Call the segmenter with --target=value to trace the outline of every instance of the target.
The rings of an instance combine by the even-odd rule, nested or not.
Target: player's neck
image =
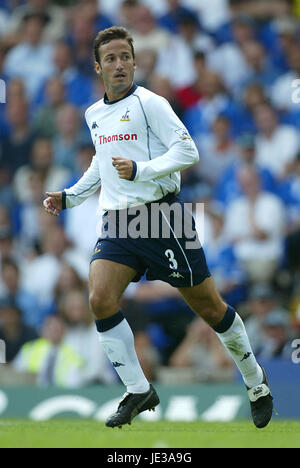
[[[110,102],[112,102],[120,100],[125,96],[126,96],[133,86],[134,84],[133,82],[124,90],[119,92],[115,90],[111,89],[107,89],[105,90],[106,92],[107,100]]]

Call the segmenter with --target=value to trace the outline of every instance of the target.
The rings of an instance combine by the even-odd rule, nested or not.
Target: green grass
[[[274,421],[266,428],[262,430],[256,429],[250,421],[238,421],[230,423],[207,423],[202,421],[194,422],[175,422],[163,421],[152,423],[153,422],[134,421],[132,426],[126,426],[122,430],[105,428],[104,423],[81,419],[73,420],[53,420],[45,422],[35,422],[28,420],[0,419],[0,448],[7,448],[95,448],[219,448],[223,447],[238,448],[300,448],[300,421]]]

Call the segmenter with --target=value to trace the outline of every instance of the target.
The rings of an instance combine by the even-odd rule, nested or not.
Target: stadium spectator
[[[272,102],[276,109],[280,111],[288,111],[292,112],[299,113],[299,90],[299,81],[295,81],[300,79],[300,60],[299,43],[295,43],[288,52],[288,58],[290,69],[287,73],[281,75],[276,81],[272,89]]]
[[[240,117],[241,121],[241,129],[240,133],[251,133],[253,134],[257,132],[257,128],[254,119],[254,113],[257,106],[266,102],[267,102],[268,98],[266,91],[262,85],[257,83],[251,83],[245,87],[240,97],[241,111]]]
[[[18,77],[22,79],[25,85],[30,100],[33,101],[36,96],[39,89],[45,79],[53,73],[53,60],[54,48],[52,44],[43,42],[42,36],[46,22],[46,17],[41,14],[28,14],[23,21],[23,33],[21,42],[9,51],[5,59],[4,70],[5,74],[10,78]]]
[[[263,323],[267,316],[275,310],[279,308],[278,297],[272,287],[267,283],[258,283],[250,289],[248,300],[246,304],[246,309],[247,313],[245,321],[245,325],[251,345],[255,353],[262,348],[266,337],[264,332]]]
[[[93,23],[96,31],[103,30],[113,26],[111,19],[102,12],[101,3],[98,2],[98,0],[80,0],[76,6],[76,10],[80,12],[84,16],[90,19]]]
[[[139,0],[123,0],[119,8],[116,12],[116,13],[118,17],[118,24],[119,24],[127,29],[131,31],[134,29],[136,19],[136,15],[139,5]]]
[[[157,55],[155,51],[148,49],[150,50],[145,50],[141,53],[137,55],[136,59],[137,67],[135,78],[136,83],[140,86],[147,86],[150,79],[155,72],[157,61]]]
[[[217,203],[205,204],[204,240],[203,244],[208,265],[216,283],[218,290],[224,299],[226,301],[237,307],[245,300],[247,291],[247,274],[238,260],[231,245],[226,237],[224,229],[225,223],[225,217]],[[200,237],[202,235],[200,225],[197,230]]]
[[[53,140],[54,156],[54,161],[56,164],[72,171],[76,170],[76,155],[83,141],[89,141],[87,134],[82,128],[82,121],[81,116],[77,108],[69,104],[66,104],[58,110],[57,115],[56,124],[59,131],[57,135]]]
[[[211,134],[205,135],[195,139],[200,155],[200,160],[197,169],[203,180],[212,186],[215,186],[219,181],[223,174],[238,158],[238,148],[231,135],[231,124],[228,118],[221,113],[212,124],[212,130]]]
[[[229,241],[234,245],[235,254],[246,270],[253,282],[270,281],[279,265],[283,252],[283,240],[285,220],[284,208],[279,198],[272,194],[262,191],[260,178],[256,169],[249,167],[242,167],[238,174],[239,179],[244,195],[238,198],[230,204],[226,211],[226,224],[225,231]]]
[[[7,85],[7,102],[9,101],[10,102],[14,100],[21,100],[25,101],[27,100],[25,84],[24,83],[20,78],[14,78],[9,81]]]
[[[156,20],[150,10],[150,9],[143,5],[139,5],[136,12],[136,19],[133,32],[132,30],[134,40],[135,50],[137,56],[145,50],[151,50],[157,53],[168,45],[171,37],[170,33],[164,29],[157,26]]]
[[[192,371],[192,381],[220,381],[232,380],[234,373],[234,368],[221,343],[217,337],[203,320],[196,318],[192,322],[187,329],[185,337],[171,356],[169,361],[170,365],[180,370],[183,368],[190,368]]]
[[[64,9],[54,4],[49,0],[28,0],[25,4],[18,6],[12,10],[7,27],[7,34],[17,41],[22,29],[22,25],[24,20],[28,15],[35,14],[43,15],[45,18],[45,27],[43,33],[43,41],[54,41],[60,39],[64,35],[66,23],[66,18]]]
[[[50,137],[51,138],[55,137],[58,133],[57,122],[57,114],[59,109],[65,104],[66,98],[66,89],[65,85],[63,81],[60,77],[56,77],[51,79],[46,83],[45,88],[45,101],[44,105],[39,108],[34,118],[33,123],[34,128],[37,134]]]
[[[174,90],[176,98],[185,111],[186,110],[196,105],[199,100],[203,98],[203,88],[202,90],[203,77],[207,71],[206,64],[205,54],[201,52],[196,52],[194,55],[194,62],[193,62],[196,78],[193,84],[189,86],[175,90]]]
[[[223,25],[230,19],[231,14],[228,2],[228,0],[209,0],[211,1],[203,0],[189,0],[188,5],[195,10],[198,14],[200,20],[204,28],[210,32],[214,32]]]
[[[42,182],[44,191],[51,191],[58,188],[63,187],[70,175],[70,171],[63,167],[54,164],[54,153],[51,139],[44,137],[40,137],[35,140],[30,157],[30,163],[21,167],[16,171],[14,179],[14,187],[17,198],[20,202],[28,202],[32,201],[32,175],[34,171],[39,174]]]
[[[247,79],[251,70],[245,59],[242,48],[246,42],[255,38],[255,25],[253,19],[249,16],[242,15],[233,19],[231,26],[233,40],[220,46],[208,56],[208,66],[221,76],[229,90],[236,90],[240,84]]]
[[[1,267],[2,282],[4,287],[0,295],[2,300],[13,301],[20,310],[24,324],[34,329],[38,332],[42,326],[44,318],[43,311],[39,309],[35,296],[23,289],[20,284],[20,273],[18,265],[15,261],[8,259],[3,261]]]
[[[179,32],[179,27],[182,17],[188,17],[186,16],[194,17],[197,23],[199,23],[198,18],[196,12],[190,9],[185,7],[182,1],[178,0],[167,0],[168,6],[168,10],[166,14],[159,18],[159,24],[163,27],[167,29],[172,33],[175,34]]]
[[[63,295],[59,303],[59,310],[60,314],[66,322],[67,326],[64,342],[74,349],[81,357],[86,364],[82,373],[82,378],[85,385],[89,385],[97,383],[112,383],[117,382],[117,375],[104,353],[98,338],[97,332],[95,328],[93,318],[89,310],[87,298],[87,289],[73,289]]]
[[[68,237],[76,248],[82,251],[87,255],[90,256],[94,245],[97,239],[98,228],[101,223],[101,219],[98,207],[99,192],[97,192],[90,197],[89,197],[84,206],[80,205],[73,210],[68,210],[65,215],[65,231]],[[77,154],[76,165],[76,171],[72,175],[72,179],[65,186],[71,186],[79,180],[83,173],[87,170],[90,165],[95,152],[93,145],[89,144],[82,144]],[[82,225],[84,225],[86,229],[82,230]]]
[[[17,262],[19,266],[24,264],[24,260],[23,256],[20,256],[20,252],[18,252],[11,227],[10,225],[0,227],[0,262],[2,266],[3,261],[12,259]]]
[[[56,307],[57,308],[59,303],[63,300],[64,296],[71,291],[76,290],[83,290],[87,288],[87,283],[80,276],[77,272],[75,268],[70,265],[69,263],[62,261],[59,276],[58,276],[54,291],[54,295]]]
[[[92,76],[94,72],[93,62],[91,58],[91,50],[93,50],[93,41],[96,34],[96,27],[91,17],[86,12],[79,9],[74,9],[71,19],[68,38],[68,42],[76,54],[74,55],[76,68],[88,77]]]
[[[21,311],[17,305],[12,300],[9,299],[0,301],[0,339],[5,341],[6,347],[6,360],[9,364],[12,362],[24,344],[29,342],[38,338],[38,334],[34,329],[23,323]]]
[[[266,316],[263,322],[263,326],[266,337],[261,348],[257,353],[260,359],[268,360],[269,359],[285,359],[289,361],[291,357],[292,342],[291,337],[290,319],[285,310],[275,310]]]
[[[8,23],[8,16],[6,12],[2,9],[0,7],[0,38],[1,38],[7,35]]]
[[[201,137],[201,135],[210,133],[212,130],[212,124],[220,114],[228,115],[233,124],[239,125],[237,112],[236,111],[237,107],[235,102],[230,98],[219,75],[215,74],[209,70],[204,73],[201,84],[203,96],[201,100],[196,105],[187,110],[184,116],[184,122],[188,128],[193,138]]]
[[[53,312],[54,292],[56,283],[59,276],[62,263],[66,261],[76,268],[81,277],[86,280],[88,276],[88,259],[84,254],[69,246],[68,241],[64,232],[63,228],[58,225],[53,225],[43,236],[41,241],[42,251],[42,255],[39,255],[27,263],[22,272],[22,286],[36,296],[40,307],[47,309],[49,313]],[[47,275],[43,274],[47,270]]]
[[[13,211],[15,200],[15,195],[10,183],[10,175],[8,170],[4,167],[0,167],[0,208],[1,210],[1,207],[5,208],[11,212]]]
[[[242,189],[238,175],[239,170],[243,167],[255,167],[260,177],[263,190],[271,192],[275,194],[279,194],[279,185],[270,171],[256,161],[255,136],[250,133],[242,133],[238,139],[237,142],[239,150],[238,153],[238,158],[234,160],[232,164],[225,171],[215,186],[214,197],[219,203],[226,207],[237,198],[242,195]]]
[[[199,52],[207,53],[213,50],[213,40],[199,30],[199,25],[196,17],[192,15],[180,17],[179,24],[179,29],[178,34],[173,37],[166,46],[161,48],[158,57],[157,72],[163,76],[167,77],[175,89],[191,86],[196,79],[196,72],[194,68],[194,53]]]
[[[16,371],[35,374],[37,378],[37,384],[41,387],[57,386],[63,388],[77,388],[85,384],[83,375],[85,366],[85,363],[81,357],[74,349],[65,342],[66,325],[60,317],[54,316],[48,318],[43,327],[42,337],[25,344],[21,349],[12,364]]]
[[[272,85],[274,84],[280,73],[274,67],[267,56],[266,51],[262,43],[256,40],[249,40],[241,46],[246,62],[249,67],[249,71],[248,75],[246,79],[240,82],[240,89],[242,90],[248,85],[252,83],[261,84],[264,88],[268,94],[270,94]]]
[[[54,56],[54,69],[52,78],[56,78],[60,77],[64,84],[65,88],[65,97],[67,102],[76,106],[79,107],[85,106],[91,100],[92,86],[92,81],[78,66],[75,59],[76,57],[72,48],[67,42],[61,41],[56,44]],[[44,83],[40,91],[37,102],[39,105],[43,105],[47,96],[46,91],[47,84]]]
[[[289,172],[289,166],[295,159],[299,151],[299,137],[298,133],[294,127],[280,124],[276,112],[270,104],[266,103],[256,107],[255,112],[254,110],[255,121],[259,131],[256,140],[257,162],[269,169],[276,178],[283,179]]]
[[[12,176],[19,167],[29,163],[29,156],[35,139],[35,135],[29,115],[28,103],[21,99],[13,99],[6,104],[6,114],[8,123],[11,129],[10,133],[2,139],[0,152],[1,158],[1,166],[6,168]]]
[[[168,78],[166,78],[156,74],[152,74],[149,78],[148,82],[150,86],[152,91],[163,97],[168,100],[173,109],[180,119],[182,116],[183,110],[180,105],[176,98],[176,95],[174,95],[174,91]]]
[[[286,204],[289,221],[287,228],[286,248],[287,266],[294,277],[295,287],[297,284],[297,274],[300,270],[300,248],[299,250],[300,242],[300,155],[298,155],[290,174],[282,186],[282,190],[281,194]]]

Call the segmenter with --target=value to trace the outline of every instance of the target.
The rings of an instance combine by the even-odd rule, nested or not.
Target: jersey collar
[[[112,101],[108,101],[108,98],[106,93],[105,92],[104,99],[104,103],[108,105],[111,105],[119,102],[125,99],[131,95],[135,92],[138,86],[135,83],[130,90],[129,90],[127,94],[120,99]]]

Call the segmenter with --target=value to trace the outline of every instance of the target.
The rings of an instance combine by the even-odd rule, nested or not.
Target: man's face
[[[99,50],[100,60],[100,65],[96,61],[95,66],[96,72],[102,76],[105,88],[112,90],[118,93],[121,93],[130,87],[133,81],[136,64],[135,60],[133,57],[131,47],[127,41],[123,39],[114,39],[108,43],[100,46]]]

